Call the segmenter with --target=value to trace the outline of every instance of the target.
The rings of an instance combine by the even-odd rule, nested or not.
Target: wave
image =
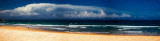
[[[45,25],[38,24],[34,25],[31,26],[67,26],[65,25]]]
[[[106,34],[111,32],[76,32],[66,31],[64,32],[75,33],[97,33]]]
[[[9,24],[12,25],[25,26],[29,26],[27,25],[32,26],[62,26],[69,27],[73,28],[78,27],[84,28],[89,27],[110,27],[123,28],[145,28],[156,27],[160,27],[160,26],[135,26],[123,25],[57,25],[45,24]],[[0,23],[0,25],[8,25],[8,23]]]
[[[126,35],[124,34],[133,35],[160,35],[160,26],[137,26],[123,25],[60,25],[46,24],[23,24],[17,23],[19,24],[10,24],[11,25],[22,26],[26,26],[34,29],[38,28],[37,29],[49,31],[60,31],[64,32],[77,33],[92,33],[107,34],[122,34]],[[0,25],[7,25],[9,24],[2,23],[0,23]]]
[[[6,25],[4,23],[0,23],[0,25]]]
[[[15,25],[33,25],[31,24],[12,24]]]
[[[122,32],[129,33],[143,33],[143,31],[124,31]]]
[[[160,27],[160,26],[118,26],[121,27]]]
[[[62,30],[66,30],[66,28],[49,28],[51,29]]]

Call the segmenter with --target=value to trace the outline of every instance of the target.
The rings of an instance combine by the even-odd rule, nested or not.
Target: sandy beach
[[[79,33],[72,33],[58,32],[45,31],[39,30],[30,29],[22,27],[19,27],[15,26],[17,27],[7,26],[0,26],[0,41],[160,41],[160,36],[150,36],[136,35],[109,35],[95,34],[87,34],[81,33],[83,34]]]

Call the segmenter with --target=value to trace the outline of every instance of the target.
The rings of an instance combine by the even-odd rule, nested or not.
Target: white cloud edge
[[[49,12],[55,13],[51,11],[53,11],[58,8],[64,8],[77,10],[81,10],[84,12],[80,13],[78,13],[74,14],[76,13],[68,14],[62,14],[62,16],[70,18],[116,18],[127,17],[131,17],[131,15],[123,13],[124,14],[118,15],[114,13],[110,15],[109,15],[103,11],[103,8],[91,6],[80,6],[76,5],[62,4],[58,4],[44,3],[38,3],[36,4],[29,4],[25,6],[16,8],[12,10],[6,10],[0,11],[1,14],[9,13],[11,17],[12,16],[29,16],[36,15],[40,15],[43,13],[38,13],[34,11],[39,10],[45,10],[43,12],[47,13],[51,13]],[[86,10],[100,11],[100,13],[97,13],[89,12]],[[59,17],[57,16],[56,15],[56,14],[51,15],[54,17],[54,16]]]

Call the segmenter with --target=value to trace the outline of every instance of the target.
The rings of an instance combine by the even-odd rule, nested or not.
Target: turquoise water
[[[38,30],[54,31],[63,32],[78,33],[90,33],[105,34],[109,34],[124,35],[150,35],[159,36],[160,34],[160,30],[159,21],[92,21],[94,20],[90,21],[89,20],[85,21],[87,20],[79,21],[75,21],[71,20],[73,21],[66,20],[48,21],[42,20],[44,21],[40,20],[42,21],[36,20],[38,21],[33,20],[35,21],[27,20],[29,21],[25,20],[26,21],[22,20],[24,21],[20,20],[22,21],[18,20],[20,21],[8,21],[0,22],[0,25],[9,25],[14,26],[12,25],[17,26],[21,26],[30,27],[30,29],[37,29],[38,27]]]

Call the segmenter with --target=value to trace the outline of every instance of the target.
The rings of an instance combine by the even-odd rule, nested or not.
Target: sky
[[[160,20],[160,0],[0,0],[0,19],[13,20]]]

